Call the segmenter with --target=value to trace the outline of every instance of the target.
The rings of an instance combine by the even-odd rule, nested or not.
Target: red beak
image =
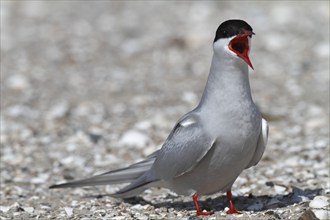
[[[248,37],[253,35],[255,34],[251,31],[249,31],[245,30],[244,32],[238,35],[230,41],[229,45],[229,49],[234,52],[237,56],[241,58],[253,69],[254,69],[248,55],[249,49]]]

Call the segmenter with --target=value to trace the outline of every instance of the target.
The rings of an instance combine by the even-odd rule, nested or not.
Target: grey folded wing
[[[163,146],[159,151],[156,159],[153,166],[154,171],[156,176],[160,179],[167,180],[182,175],[187,172],[191,171],[200,161],[214,145],[215,139],[212,139],[203,128],[198,115],[192,113],[188,113],[180,119],[174,128],[165,142]]]

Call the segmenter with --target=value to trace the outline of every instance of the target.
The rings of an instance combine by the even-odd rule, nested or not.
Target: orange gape
[[[252,31],[244,31],[244,32],[238,35],[230,41],[229,46],[228,46],[230,50],[234,52],[237,56],[241,58],[253,69],[254,69],[248,55],[249,50],[249,46],[248,37],[254,34]]]

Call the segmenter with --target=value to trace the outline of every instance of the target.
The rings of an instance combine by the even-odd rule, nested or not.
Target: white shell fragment
[[[148,136],[141,132],[134,130],[130,130],[125,133],[124,134],[119,141],[119,145],[124,146],[136,146],[134,147],[142,148],[146,146],[149,140]]]
[[[71,216],[73,213],[73,208],[69,207],[64,207],[65,213],[66,211],[67,216]]]
[[[324,196],[317,196],[309,203],[309,207],[318,209],[327,207],[328,205],[329,207],[329,198],[328,198]]]

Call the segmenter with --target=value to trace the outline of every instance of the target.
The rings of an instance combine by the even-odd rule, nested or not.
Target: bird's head
[[[227,20],[218,27],[214,41],[214,49],[216,53],[218,49],[219,50],[224,51],[231,56],[235,57],[237,59],[243,59],[253,70],[253,67],[249,57],[250,43],[251,38],[254,33],[250,25],[242,20]]]

